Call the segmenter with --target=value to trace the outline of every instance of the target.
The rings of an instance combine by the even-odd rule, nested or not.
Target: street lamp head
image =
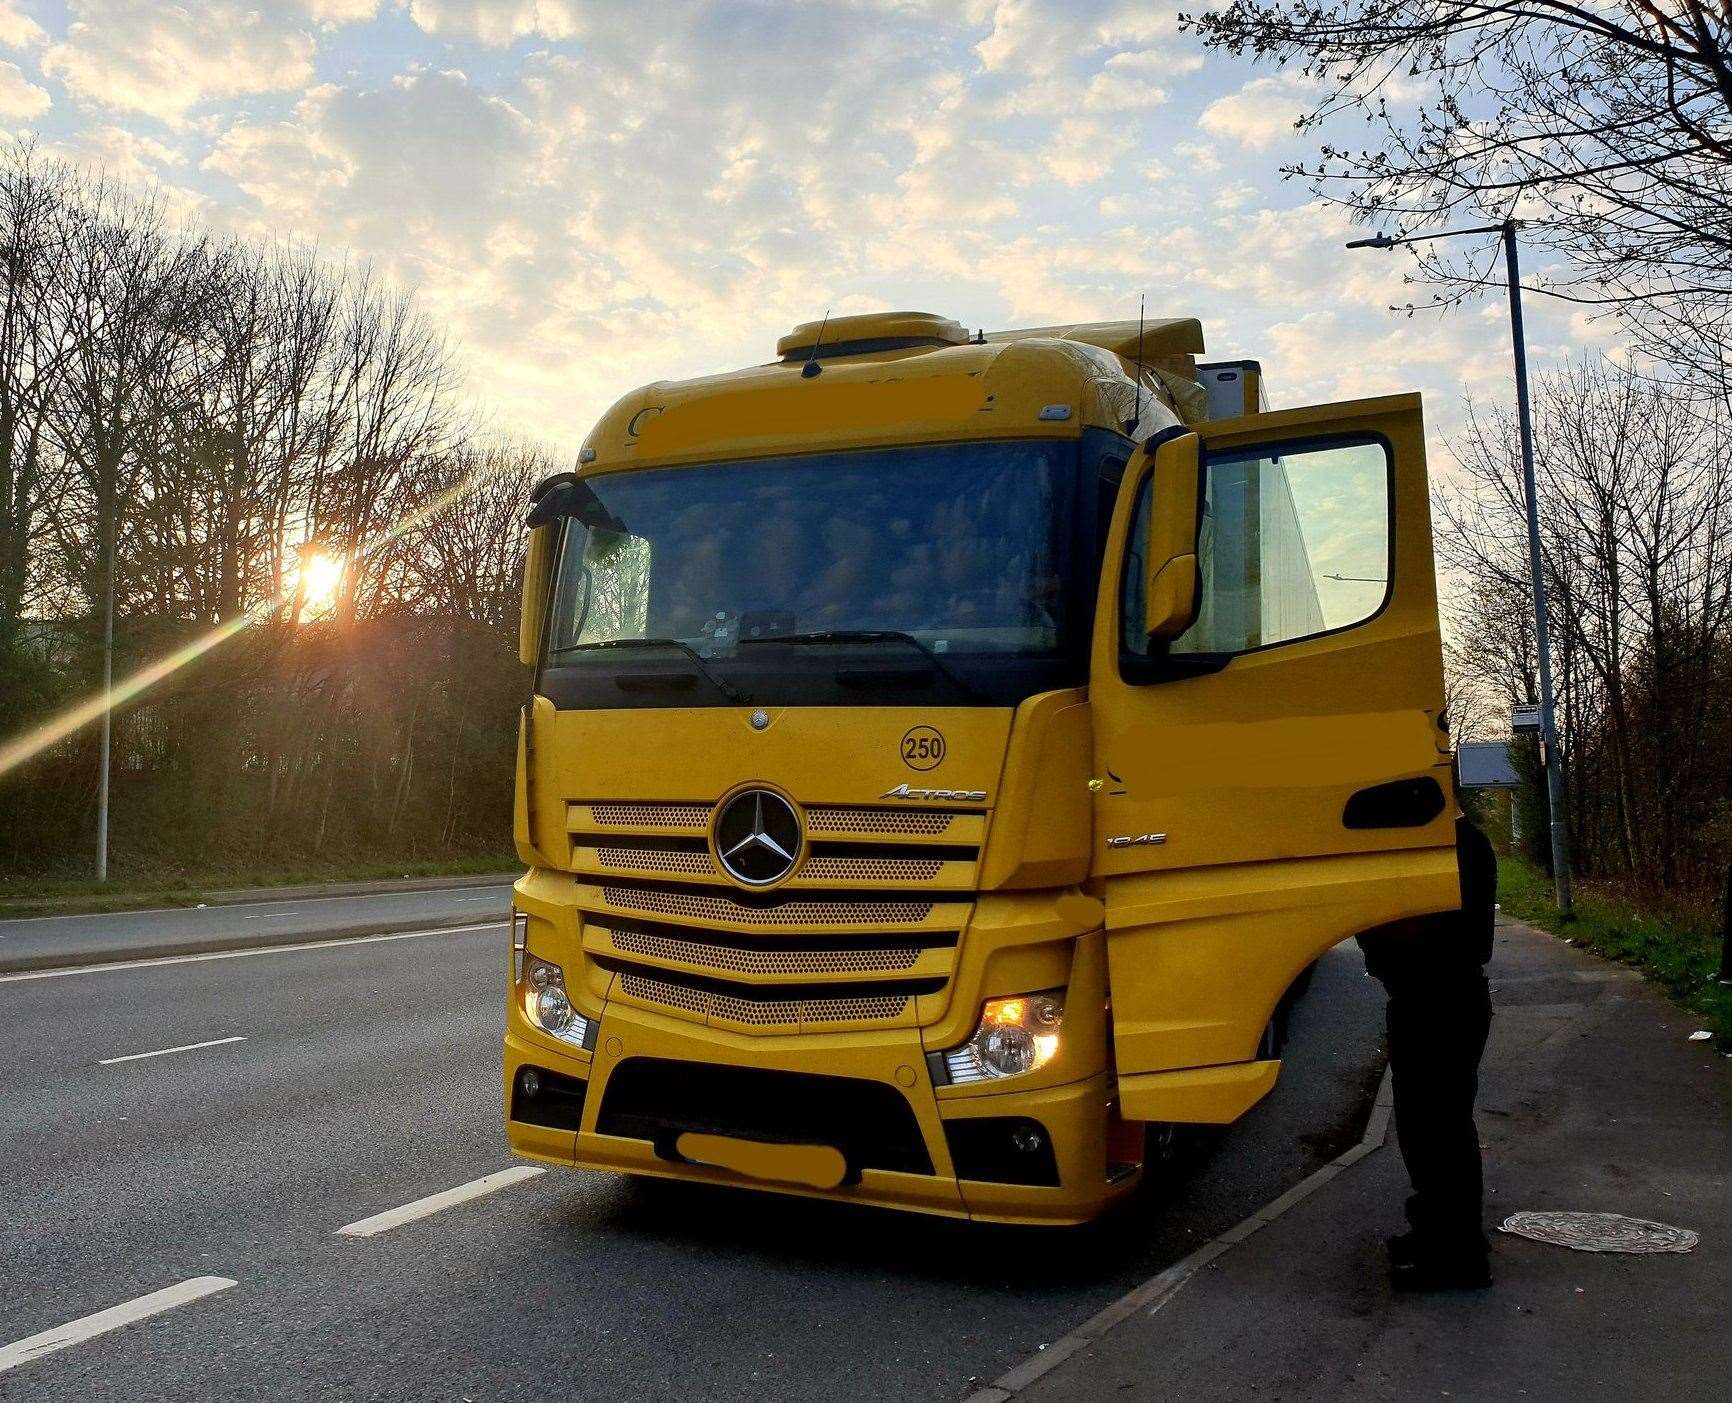
[[[1380,232],[1372,237],[1350,241],[1346,245],[1347,249],[1366,248],[1388,249],[1396,246],[1399,241],[1388,234]]]

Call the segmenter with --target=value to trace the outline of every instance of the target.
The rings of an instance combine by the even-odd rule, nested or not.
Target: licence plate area
[[[840,1150],[828,1145],[781,1144],[690,1132],[677,1136],[674,1146],[681,1159],[724,1169],[767,1183],[826,1189],[838,1188],[849,1176],[848,1162]]]

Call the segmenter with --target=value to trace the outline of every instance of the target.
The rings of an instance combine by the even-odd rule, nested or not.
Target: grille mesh
[[[903,946],[821,951],[784,950],[735,946],[688,940],[660,934],[615,929],[609,932],[615,948],[625,953],[680,962],[735,973],[796,975],[895,972],[911,969],[924,953],[920,948]]]
[[[801,870],[801,875],[812,879],[842,881],[930,881],[938,876],[942,867],[941,859],[909,858],[868,858],[840,855],[811,857]]]
[[[755,1000],[692,989],[652,977],[629,972],[620,975],[621,991],[634,998],[695,1013],[701,1013],[753,1026],[795,1025],[806,1023],[867,1021],[891,1019],[903,1015],[909,1002],[906,995]]]
[[[925,919],[933,910],[933,902],[916,900],[849,901],[792,899],[770,907],[747,906],[725,897],[609,883],[601,887],[604,898],[611,906],[696,920],[725,921],[758,926],[914,924]]]
[[[905,835],[936,836],[945,833],[951,825],[954,816],[948,813],[919,811],[910,812],[841,806],[814,805],[807,809],[811,827],[822,831],[876,835]]]
[[[600,865],[611,868],[696,875],[713,875],[715,870],[712,860],[706,851],[689,851],[637,848],[626,848],[602,846],[595,849]]]
[[[712,807],[704,804],[676,803],[614,802],[610,803],[592,802],[588,806],[594,821],[602,825],[626,827],[672,827],[701,828],[707,824]]]

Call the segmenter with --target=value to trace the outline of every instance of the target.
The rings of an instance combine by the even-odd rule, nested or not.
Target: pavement
[[[1351,945],[1328,955],[1295,1015],[1284,1075],[1274,1093],[1187,1173],[1091,1230],[1009,1230],[769,1196],[518,1165],[506,1151],[501,1120],[500,1027],[508,944],[504,922],[490,916],[480,928],[320,938],[319,943],[0,976],[0,1400],[236,1398],[901,1399],[954,1403],[1305,1179],[1358,1133],[1381,1068],[1381,996]],[[219,913],[238,930],[255,909],[238,904]]]
[[[310,940],[451,926],[503,919],[510,909],[512,878],[496,875],[477,878],[411,879],[342,884],[217,893],[204,905],[94,914],[46,915],[0,920],[0,973],[306,942]]]
[[[1220,1237],[1074,1334],[1055,1341],[974,1395],[971,1403],[1055,1403],[1059,1400],[1408,1400],[1726,1400],[1732,1293],[1732,1061],[1688,1036],[1698,1025],[1627,971],[1518,923],[1501,922],[1491,972],[1496,1013],[1483,1071],[1479,1123],[1486,1152],[1489,1223],[1522,1209],[1616,1213],[1694,1229],[1701,1241],[1690,1254],[1596,1255],[1494,1233],[1494,1286],[1488,1291],[1397,1297],[1385,1283],[1382,1239],[1401,1229],[1406,1177],[1392,1138],[1379,1125],[1369,1143],[1267,1212]]]

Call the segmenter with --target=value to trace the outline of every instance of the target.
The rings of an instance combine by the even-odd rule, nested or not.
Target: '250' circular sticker
[[[916,771],[930,771],[940,764],[944,758],[946,750],[945,739],[939,731],[929,726],[917,726],[906,732],[901,741],[901,756],[905,764]]]

